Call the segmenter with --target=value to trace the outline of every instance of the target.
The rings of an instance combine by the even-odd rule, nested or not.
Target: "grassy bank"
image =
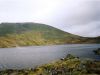
[[[53,62],[49,64],[47,64],[37,67],[34,69],[30,68],[32,69],[28,69],[16,70],[12,70],[12,69],[0,71],[0,75],[100,75],[100,61],[96,61],[86,60],[81,60],[77,57],[75,57],[69,54],[69,55],[66,56],[66,57],[59,60],[55,62]]]

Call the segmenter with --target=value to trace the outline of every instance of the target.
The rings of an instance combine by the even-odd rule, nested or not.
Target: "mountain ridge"
[[[88,37],[84,37],[72,34],[61,30],[45,24],[34,23],[30,22],[32,23],[1,23],[0,26],[0,47],[10,47],[23,46],[38,45],[49,45],[64,44],[74,44],[79,43],[77,44],[84,43],[84,44],[87,43],[85,44],[90,43],[100,43],[100,37],[94,37],[96,38],[92,37],[93,38]]]

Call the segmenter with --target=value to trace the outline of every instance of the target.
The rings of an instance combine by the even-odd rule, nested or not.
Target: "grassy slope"
[[[60,44],[75,43],[100,43],[100,37],[96,38],[85,38],[75,35],[65,32],[53,27],[47,25],[35,23],[3,23],[1,24],[0,25],[0,47],[15,47],[17,45],[21,46],[36,45],[45,45]]]

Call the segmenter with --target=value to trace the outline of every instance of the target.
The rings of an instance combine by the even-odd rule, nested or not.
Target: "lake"
[[[24,47],[8,48],[0,48],[0,69],[16,69],[29,68],[33,68],[37,66],[38,65],[40,65],[48,63],[59,59],[64,57],[68,54],[70,54],[80,57],[82,59],[93,59],[100,60],[100,56],[99,55],[95,55],[93,52],[93,50],[98,49],[96,48],[100,48],[100,44],[69,44],[65,45],[60,45],[44,46],[32,46]]]

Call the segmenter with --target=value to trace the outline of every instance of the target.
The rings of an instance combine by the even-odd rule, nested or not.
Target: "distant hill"
[[[45,25],[46,24],[32,23],[1,23],[0,26],[0,47],[10,47],[23,46],[38,45],[49,45],[64,44],[79,43],[100,43],[100,37],[93,38],[83,37],[76,35],[68,33],[58,29],[51,26]]]

